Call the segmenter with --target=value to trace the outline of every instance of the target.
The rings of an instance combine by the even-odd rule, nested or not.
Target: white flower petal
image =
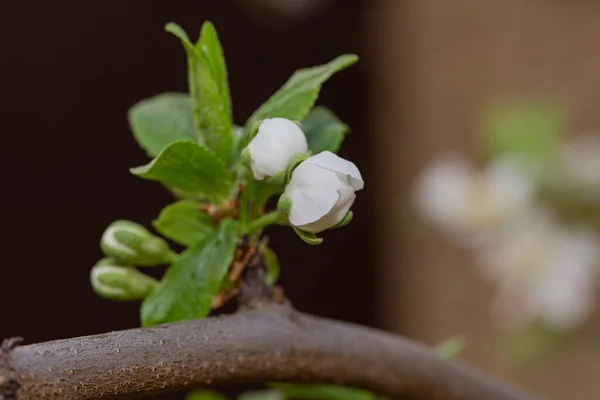
[[[486,184],[488,188],[490,197],[493,201],[498,215],[505,217],[521,212],[529,207],[533,202],[536,188],[535,183],[537,172],[533,168],[510,157],[503,157],[491,163],[484,173]]]
[[[294,157],[307,151],[308,147],[307,141],[305,136],[301,129],[293,122],[283,118],[265,119],[261,124],[256,135],[252,140],[248,146],[252,159],[252,171],[255,179],[259,180],[263,179],[267,176],[273,176],[281,172],[285,171],[289,163]]]
[[[341,186],[341,182],[335,173],[321,168],[319,166],[303,162],[295,169],[289,182],[285,190],[285,194],[291,198],[292,204],[289,217],[290,223],[296,226],[300,226],[315,222],[330,212],[337,202],[340,197],[338,191]]]
[[[444,156],[427,166],[417,179],[417,184],[413,196],[413,202],[418,212],[425,218],[434,224],[438,224],[444,229],[448,229],[455,233],[457,229],[462,230],[467,222],[469,210],[469,199],[471,188],[475,180],[475,173],[465,157],[452,153]]]
[[[339,174],[341,179],[346,182],[356,190],[360,190],[364,188],[364,181],[358,169],[354,163],[344,159],[329,151],[324,151],[307,159],[305,162],[316,165]]]
[[[599,269],[600,256],[597,237],[591,230],[559,227],[549,213],[539,212],[521,220],[505,231],[496,243],[496,247],[489,246],[493,252],[487,255],[487,275],[500,286],[495,302],[496,314],[504,325],[518,326],[537,319],[554,328],[563,329],[570,329],[585,321],[594,306],[593,297]]]
[[[591,132],[587,132],[576,137],[566,144],[563,149],[561,155],[564,168],[568,178],[587,187],[588,190],[594,190],[597,192],[600,185],[600,135]]]
[[[350,209],[356,197],[354,189],[349,186],[341,186],[338,192],[339,197],[333,208],[325,215],[321,218],[311,223],[298,226],[302,230],[309,232],[317,233],[332,227],[342,221]]]

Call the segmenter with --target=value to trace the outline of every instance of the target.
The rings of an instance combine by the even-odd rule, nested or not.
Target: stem
[[[252,233],[258,230],[265,228],[265,227],[276,223],[282,219],[282,215],[277,211],[272,211],[252,221],[247,225],[246,232],[248,233]]]
[[[315,317],[297,312],[290,307],[269,305],[223,316],[71,339],[61,340],[19,347],[4,352],[9,364],[0,362],[0,398],[26,400],[107,400],[124,399],[189,388],[247,382],[284,381],[300,381],[342,384],[368,389],[400,398],[439,400],[531,400],[535,397],[498,382],[479,372],[457,362],[445,360],[437,353],[409,340],[369,328]],[[4,382],[13,382],[9,389]]]

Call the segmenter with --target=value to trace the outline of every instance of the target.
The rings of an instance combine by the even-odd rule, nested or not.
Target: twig
[[[0,346],[0,400],[17,400],[17,393],[20,388],[20,384],[17,372],[15,371],[10,354],[10,352],[20,344],[24,338],[17,337],[13,338],[5,339]]]
[[[386,333],[364,327],[308,316],[285,306],[270,305],[265,307],[250,309],[231,315],[71,339],[54,341],[18,347],[10,352],[10,359],[19,383],[18,400],[68,399],[75,400],[124,399],[187,388],[245,382],[284,381],[305,381],[343,384],[365,388],[405,399],[458,400],[530,400],[534,397],[502,384],[458,363],[445,360],[433,352],[411,341]],[[6,368],[0,367],[0,378],[9,373]]]

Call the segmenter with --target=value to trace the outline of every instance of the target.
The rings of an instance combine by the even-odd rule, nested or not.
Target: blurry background
[[[218,30],[228,64],[235,119],[240,124],[298,68],[324,63],[343,53],[357,53],[363,60],[324,85],[319,103],[328,106],[353,129],[339,154],[357,163],[368,185],[355,202],[353,223],[347,228],[325,235],[325,245],[309,248],[290,231],[275,228],[268,232],[283,267],[281,282],[297,308],[307,312],[389,329],[434,344],[456,334],[464,334],[469,342],[463,358],[497,375],[557,399],[596,399],[600,384],[600,344],[570,342],[568,349],[544,362],[516,370],[497,360],[495,334],[489,314],[490,288],[469,265],[472,260],[433,229],[426,227],[409,207],[408,198],[417,173],[440,151],[450,147],[472,153],[472,142],[481,132],[480,118],[491,100],[500,97],[523,99],[551,94],[567,103],[574,129],[600,128],[600,83],[595,82],[600,63],[597,43],[600,32],[600,5],[593,2],[460,0],[450,2],[439,0],[239,0],[166,2],[155,0],[84,2],[73,0],[6,0],[0,3],[0,112],[4,140],[0,162],[4,186],[1,204],[4,237],[0,337],[23,335],[27,343],[138,327],[138,304],[119,304],[98,298],[88,284],[89,270],[101,256],[98,242],[105,227],[115,219],[125,218],[148,225],[171,196],[159,185],[130,175],[127,168],[145,163],[147,159],[130,134],[125,113],[138,100],[166,91],[187,91],[185,58],[178,40],[163,31],[164,23],[175,20],[194,37],[203,20],[211,20]]]
[[[377,2],[377,11],[369,18],[370,32],[368,42],[372,62],[370,136],[375,139],[373,160],[378,186],[376,198],[378,243],[383,245],[383,278],[380,282],[383,326],[434,344],[451,335],[465,334],[468,342],[464,358],[490,371],[555,399],[596,399],[600,386],[600,349],[596,325],[596,341],[570,341],[567,348],[541,363],[511,369],[497,359],[497,342],[490,315],[490,289],[473,267],[469,254],[450,244],[446,237],[420,223],[409,206],[408,195],[420,170],[441,152],[449,148],[475,156],[472,145],[482,133],[482,116],[491,101],[501,97],[527,101],[545,96],[560,99],[567,106],[570,119],[570,132],[600,128],[600,95],[598,38],[600,34],[600,3],[532,0],[485,1],[477,0],[435,1],[403,1],[389,0]]]

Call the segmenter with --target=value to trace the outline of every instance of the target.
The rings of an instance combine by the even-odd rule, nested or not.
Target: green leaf
[[[529,367],[533,365],[539,365],[547,361],[564,349],[574,337],[574,332],[567,330],[563,331],[551,329],[538,323],[533,323],[522,328],[503,333],[501,337],[501,344],[498,348],[502,351],[501,355],[507,363],[512,364],[512,366]]]
[[[193,141],[177,141],[167,146],[156,158],[146,165],[130,169],[133,174],[145,179],[158,181],[170,187],[192,193],[208,196],[220,200],[226,197],[231,187],[231,175],[225,166],[215,155]]]
[[[241,395],[236,400],[286,400],[281,392],[274,390],[264,390],[262,391],[258,391],[248,392]]]
[[[260,217],[264,212],[265,206],[272,195],[283,192],[284,188],[283,185],[277,185],[268,183],[264,181],[257,181],[253,179],[250,179],[245,186],[240,203],[240,220],[244,225],[249,221]]]
[[[464,349],[466,345],[466,339],[462,336],[457,336],[446,340],[437,346],[437,349],[441,356],[448,359],[453,358],[459,355]]]
[[[543,161],[547,161],[555,156],[566,132],[566,117],[563,109],[555,106],[547,105],[516,104],[492,109],[488,115],[487,124],[487,147],[491,157],[507,153],[515,155],[528,157]]]
[[[306,400],[375,400],[378,398],[374,393],[364,390],[341,386],[334,385],[304,384],[280,383],[274,383],[269,385],[270,386],[277,389],[282,392],[287,400],[299,399]]]
[[[212,76],[216,82],[220,92],[226,103],[226,110],[228,111],[230,120],[232,119],[231,112],[231,102],[230,93],[227,76],[227,70],[223,50],[214,26],[211,22],[207,21],[202,26],[200,37],[195,47],[204,57],[207,61]]]
[[[227,400],[227,398],[221,394],[217,392],[210,390],[195,390],[190,392],[186,395],[185,400]]]
[[[272,285],[276,283],[279,277],[280,273],[280,266],[278,258],[276,254],[270,247],[266,246],[261,246],[260,250],[266,270],[266,281],[268,285]]]
[[[329,151],[336,153],[340,148],[345,136],[349,131],[349,127],[343,123],[328,109],[324,107],[319,106],[312,109],[308,115],[304,119],[302,123],[304,131],[308,141],[309,149],[314,155],[324,151]]]
[[[295,72],[288,81],[259,108],[255,112],[250,118],[245,127],[252,132],[264,118],[278,117],[285,118],[292,120],[301,120],[307,115],[317,99],[322,84],[334,74],[352,65],[358,61],[357,55],[343,55],[324,65],[302,69]]]
[[[215,227],[212,218],[207,214],[199,209],[198,203],[191,201],[182,200],[172,204],[164,208],[157,219],[153,221],[153,225],[158,232],[177,243],[186,246],[191,246],[201,241],[207,235],[214,231]]]
[[[233,220],[225,219],[217,230],[206,236],[201,242],[185,251],[177,262],[168,269],[160,285],[143,302],[141,312],[143,326],[148,326],[205,317],[209,314],[212,301],[228,271],[229,266],[233,259],[236,246],[236,230],[237,224]]]
[[[131,129],[136,140],[149,156],[154,157],[165,147],[172,142],[180,140],[196,140],[193,121],[191,101],[187,94],[177,93],[164,93],[139,102],[129,110],[128,118]]]
[[[165,29],[180,39],[186,52],[188,61],[188,81],[192,104],[193,114],[197,137],[200,143],[212,151],[228,165],[231,159],[233,142],[232,133],[232,122],[228,89],[224,92],[226,85],[222,82],[225,78],[224,63],[222,59],[211,59],[207,57],[217,57],[222,54],[216,33],[211,33],[210,25],[203,27],[203,33],[205,37],[201,37],[195,46],[182,28],[173,23],[168,23]]]
[[[232,132],[232,139],[233,143],[232,148],[232,161],[234,162],[239,161],[243,148],[241,147],[245,144],[244,141],[245,138],[244,133],[244,128],[237,125],[233,125]],[[245,171],[243,168],[239,171]]]

